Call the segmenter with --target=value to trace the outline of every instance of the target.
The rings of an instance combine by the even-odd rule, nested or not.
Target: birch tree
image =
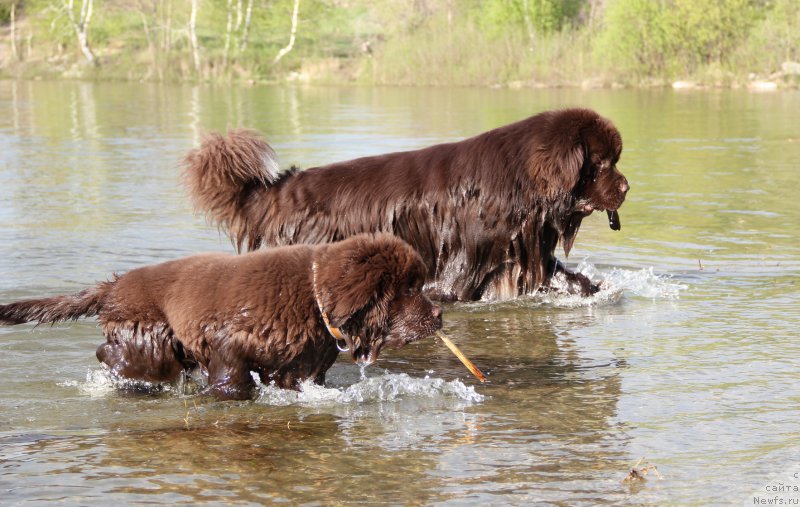
[[[82,0],[82,4],[80,12],[80,16],[77,20],[73,9],[74,0],[70,0],[64,4],[70,23],[76,34],[80,49],[87,61],[92,65],[96,65],[96,59],[88,43],[88,32],[93,10],[93,0]]]
[[[242,53],[246,49],[248,40],[248,36],[251,19],[251,16],[253,4],[253,0],[248,0],[248,3],[245,16],[244,25],[242,32],[242,36],[239,49]]]
[[[227,0],[227,21],[226,32],[223,56],[223,69],[227,69],[228,58],[233,27],[233,14],[232,10],[233,6],[233,0]]]
[[[16,0],[12,0],[10,8],[10,26],[11,44],[12,54],[15,59],[19,59],[19,56],[16,41],[17,36],[16,33],[16,22],[15,20]]]
[[[165,53],[169,53],[172,45],[172,10],[173,4],[171,0],[161,0],[161,6],[162,24],[164,27],[163,31],[162,46]],[[166,1],[166,6],[163,4]],[[167,19],[164,19],[165,15]]]
[[[190,39],[195,70],[195,71],[199,76],[200,68],[199,53],[196,32],[197,1],[198,0],[191,0],[191,12],[189,25]]]
[[[290,38],[288,45],[280,50],[273,61],[273,65],[277,64],[283,57],[291,51],[294,45],[295,41],[297,26],[299,7],[300,0],[295,0],[292,18],[292,22]]]

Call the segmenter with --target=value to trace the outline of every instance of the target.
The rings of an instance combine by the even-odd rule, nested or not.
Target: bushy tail
[[[274,151],[256,131],[243,129],[228,131],[227,138],[217,132],[205,136],[200,147],[189,152],[185,158],[183,176],[195,208],[206,213],[210,220],[222,229],[226,229],[239,251],[246,237],[261,236],[255,229],[255,219],[247,214],[247,200],[254,198],[253,193],[267,188],[278,179],[278,162]]]
[[[13,325],[27,322],[52,323],[69,320],[76,320],[81,317],[97,315],[103,307],[107,294],[113,282],[105,282],[96,286],[82,291],[76,294],[21,301],[0,306],[0,323]]]

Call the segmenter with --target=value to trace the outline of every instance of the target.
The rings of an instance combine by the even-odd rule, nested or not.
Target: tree
[[[76,19],[73,7],[73,0],[69,0],[69,2],[64,4],[70,23],[76,34],[80,49],[87,61],[92,65],[96,65],[96,59],[88,43],[88,32],[93,10],[93,0],[82,0],[82,4],[80,12],[80,18]]]
[[[232,13],[233,4],[232,0],[227,0],[227,20],[225,40],[224,46],[223,61],[223,69],[227,69],[228,58],[233,26],[233,11]],[[237,4],[237,11],[240,6],[240,4]]]
[[[9,19],[10,17],[10,29],[12,54],[15,59],[19,59],[19,56],[16,41],[17,36],[16,33],[16,0],[11,0]]]
[[[200,68],[199,53],[196,32],[197,2],[197,0],[191,0],[191,12],[189,26],[190,40],[195,71],[199,76]]]
[[[240,44],[240,51],[244,51],[246,49],[248,40],[248,35],[251,22],[251,17],[253,4],[253,0],[248,0],[248,5],[246,11],[245,17],[244,26],[242,30],[242,36]]]
[[[283,57],[291,51],[294,45],[295,41],[297,26],[299,6],[300,0],[295,0],[292,18],[292,24],[291,31],[290,40],[287,46],[281,49],[273,61],[273,65],[278,63]]]

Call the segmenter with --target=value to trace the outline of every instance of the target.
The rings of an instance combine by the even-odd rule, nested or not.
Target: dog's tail
[[[227,137],[215,132],[205,136],[200,147],[189,152],[184,160],[183,178],[196,209],[205,212],[209,219],[219,227],[226,230],[240,252],[245,238],[249,238],[249,249],[257,248],[262,233],[257,230],[259,217],[250,217],[248,202],[267,189],[278,179],[278,162],[274,151],[256,131],[243,129],[229,131]]]
[[[104,306],[108,292],[113,282],[105,282],[72,295],[66,295],[20,301],[0,306],[0,324],[7,324],[14,325],[28,322],[53,323],[70,320],[76,320],[81,317],[97,315]]]

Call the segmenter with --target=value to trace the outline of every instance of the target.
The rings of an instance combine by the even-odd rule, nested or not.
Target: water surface
[[[246,126],[264,131],[285,165],[306,166],[460,139],[546,109],[577,105],[595,108],[619,126],[625,146],[620,166],[633,187],[621,212],[622,232],[611,232],[603,215],[585,220],[569,263],[598,279],[607,278],[621,294],[588,301],[527,298],[500,304],[459,304],[446,307],[445,330],[492,381],[480,386],[442,345],[430,339],[384,355],[376,366],[363,371],[343,358],[330,372],[327,387],[308,385],[298,394],[265,387],[254,403],[213,402],[176,388],[152,392],[116,387],[95,360],[94,350],[102,339],[95,323],[0,328],[0,489],[4,504],[210,503],[257,504],[282,500],[295,504],[366,503],[413,504],[752,504],[755,492],[772,497],[769,484],[791,484],[800,460],[800,393],[797,389],[800,257],[797,162],[800,158],[800,93],[630,91],[283,88],[246,88],[0,81],[0,302],[76,291],[119,271],[202,251],[232,251],[229,242],[193,213],[179,182],[179,159],[207,130]],[[621,482],[641,457],[659,469],[640,484]]]

